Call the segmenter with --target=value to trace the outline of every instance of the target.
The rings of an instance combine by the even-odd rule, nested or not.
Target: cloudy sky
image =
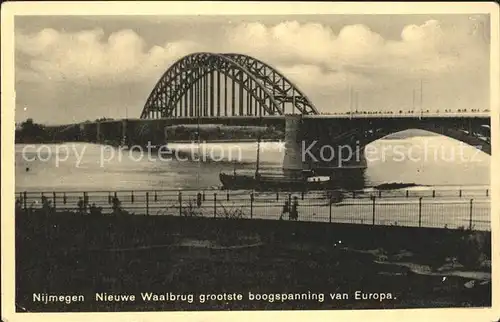
[[[349,111],[349,84],[358,92],[358,110],[387,110],[412,109],[412,92],[423,84],[423,109],[489,108],[489,18],[485,15],[322,15],[294,16],[34,16],[15,17],[15,32],[16,122],[31,118],[37,122],[54,124],[76,122],[104,117],[139,117],[148,95],[165,70],[178,59],[187,54],[200,51],[245,53],[262,60],[275,67],[299,86],[321,112]]]

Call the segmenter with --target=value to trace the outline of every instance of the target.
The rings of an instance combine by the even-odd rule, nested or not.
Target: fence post
[[[330,197],[329,204],[329,223],[333,222],[332,221],[332,201]]]
[[[131,193],[131,203],[134,203],[134,194],[132,190]]]
[[[355,199],[356,195],[356,193],[353,189],[352,194],[352,198]]]
[[[304,200],[304,191],[302,191],[301,194],[301,200]]]
[[[289,193],[288,196],[288,202],[290,208],[291,206],[291,193]]]
[[[27,210],[27,193],[25,190],[23,193],[23,204],[24,210]]]
[[[205,201],[206,201],[205,191],[202,191],[202,200]]]
[[[277,190],[276,195],[276,201],[279,201],[279,193]]]
[[[214,218],[216,218],[216,207],[217,197],[217,193],[214,193]]]
[[[381,198],[382,196],[382,192],[380,189],[378,192],[378,197]]]
[[[252,220],[253,216],[253,203],[254,199],[254,195],[253,191],[250,195],[250,217]]]
[[[410,191],[406,190],[406,198],[410,197],[409,196],[409,192]]]
[[[486,189],[486,197],[490,196],[489,195],[489,189]]]
[[[157,202],[158,200],[157,196],[157,192],[155,189],[154,194],[154,201]]]
[[[462,197],[462,191],[460,188],[459,193],[459,197]]]
[[[58,209],[56,207],[56,192],[53,192],[53,204],[54,210]]]
[[[435,190],[433,190],[432,197],[435,198]]]
[[[67,203],[66,194],[64,191],[63,196],[63,204],[65,205]]]
[[[108,194],[108,203],[111,204],[112,203],[112,199],[110,191]]]
[[[146,215],[149,215],[149,192],[146,192]]]
[[[372,198],[372,225],[375,225],[375,201],[376,199],[374,195]]]
[[[20,203],[22,202],[22,192],[19,192],[19,195],[15,202],[15,209],[17,215],[18,206],[19,207],[21,207]]]
[[[419,209],[418,213],[419,219],[418,217],[419,227],[421,227],[421,223],[422,209],[422,197],[420,197],[419,200]]]
[[[472,230],[472,226],[473,210],[473,199],[470,199],[470,208],[469,225],[469,229]]]
[[[182,193],[180,190],[178,195],[179,205],[179,215],[182,216]]]
[[[231,200],[230,199],[229,194],[229,189],[227,192],[227,201]]]
[[[84,192],[83,195],[84,210],[85,212],[87,211],[88,199],[87,192]]]

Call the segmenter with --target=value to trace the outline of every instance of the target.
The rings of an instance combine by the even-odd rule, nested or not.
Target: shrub
[[[186,204],[187,205],[183,206],[181,213],[183,217],[200,217],[202,214],[200,210],[199,211],[199,207],[193,200],[189,200]]]
[[[245,214],[240,206],[240,208],[231,208],[229,209],[224,206],[225,205],[220,204],[221,206],[222,211],[220,211],[217,213],[218,217],[224,218],[227,219],[241,219],[245,217]]]
[[[468,268],[476,268],[482,265],[483,262],[491,257],[491,244],[490,235],[484,232],[477,231],[473,231],[462,229],[463,233],[461,237],[457,246],[456,255],[459,262]]]

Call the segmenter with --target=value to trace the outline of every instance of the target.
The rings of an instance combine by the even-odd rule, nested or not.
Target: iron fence
[[[479,230],[490,230],[490,201],[487,194],[462,190],[443,194],[425,190],[426,196],[418,195],[418,191],[407,190],[392,194],[376,192],[351,192],[327,191],[305,192],[270,192],[210,190],[206,191],[188,190],[144,190],[138,191],[33,192],[19,192],[16,201],[16,209],[27,211],[45,208],[49,211],[66,211],[93,214],[110,214],[114,213],[144,215],[168,215],[225,218],[238,218],[280,220],[293,220],[296,212],[298,221],[312,221],[330,223],[342,223],[423,227],[460,228]]]
[[[382,190],[378,189],[366,190],[345,190],[323,191],[305,191],[301,192],[281,191],[274,191],[254,192],[260,198],[274,199],[279,200],[284,198],[291,193],[299,195],[301,199],[308,198],[323,198],[326,193],[338,192],[342,194],[344,199],[371,199],[375,197],[379,199],[406,198],[457,198],[461,199],[480,198],[490,198],[490,190],[482,188],[436,189],[400,189]],[[103,194],[112,195],[119,195],[129,199],[134,203],[134,195],[145,195],[146,192],[155,199],[162,198],[171,198],[175,199],[179,192],[185,192],[186,194],[201,193],[204,198],[214,193],[223,194],[227,194],[229,198],[234,199],[243,196],[247,196],[253,191],[247,190],[239,190],[235,191],[215,189],[182,189],[140,190],[137,189],[133,190],[111,191],[94,191],[90,190],[82,191],[60,192],[34,191],[27,192],[25,191],[16,192],[21,199],[26,192],[32,198],[46,196],[53,199],[54,193],[57,198],[61,198],[64,202],[64,196],[78,196],[82,197],[86,194],[99,195]]]

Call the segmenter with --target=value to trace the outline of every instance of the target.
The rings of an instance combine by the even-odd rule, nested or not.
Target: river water
[[[230,143],[209,143],[200,145],[180,144],[170,143],[170,148],[185,152],[194,151],[203,151],[210,156],[201,161],[186,160],[160,160],[156,154],[149,155],[138,151],[121,151],[94,144],[74,143],[43,145],[33,145],[15,144],[15,159],[16,191],[100,191],[154,189],[205,189],[220,186],[218,175],[221,171],[251,171],[255,169],[257,144],[253,142]],[[374,185],[391,182],[400,182],[413,183],[435,187],[488,187],[490,178],[490,156],[455,140],[442,136],[417,136],[404,139],[381,139],[370,144],[371,155],[367,155],[367,168],[365,178],[367,185]],[[260,165],[266,171],[280,171],[284,154],[284,144],[280,142],[267,142],[261,144]]]

